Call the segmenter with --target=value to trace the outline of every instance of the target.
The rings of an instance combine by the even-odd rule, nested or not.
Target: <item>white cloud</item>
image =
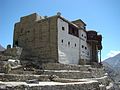
[[[120,51],[111,50],[107,55],[108,59],[110,57],[114,57],[116,55],[120,53]]]

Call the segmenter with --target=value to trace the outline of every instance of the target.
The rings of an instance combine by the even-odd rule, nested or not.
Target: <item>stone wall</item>
[[[18,47],[13,47],[15,48],[9,48],[3,51],[0,55],[0,60],[4,62],[5,61],[9,61],[7,60],[12,59],[16,60],[20,59],[21,54],[22,52],[22,48]]]
[[[14,59],[19,59],[21,55],[22,51],[22,48],[18,47],[12,47],[14,48],[9,48],[4,51],[3,54],[3,55],[7,57],[8,56],[14,57]]]
[[[35,28],[39,27],[38,28],[38,31],[37,29],[35,30],[40,32],[39,33],[39,40],[38,42],[37,38],[38,37],[36,32],[35,36],[36,35],[35,39],[36,37],[36,41],[35,46],[36,46],[33,50],[35,51],[33,52],[37,54],[36,55],[40,56],[41,59],[46,60],[45,62],[58,62],[58,56],[57,41],[57,17],[50,17],[52,18],[47,18],[47,19],[39,21],[37,25],[39,25]]]
[[[35,19],[39,16],[36,14],[31,14],[33,15],[26,16],[21,18],[20,22],[16,23],[14,29],[15,27],[14,33],[13,46],[17,45],[18,46],[23,48],[23,50],[22,54],[21,59],[26,60],[26,59],[35,60],[37,59],[38,60],[41,62],[58,62],[58,57],[57,40],[57,16],[55,16],[43,19],[41,18],[38,19],[40,20]]]

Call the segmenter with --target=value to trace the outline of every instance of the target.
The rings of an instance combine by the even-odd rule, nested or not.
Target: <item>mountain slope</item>
[[[120,82],[120,54],[115,55],[117,56],[111,57],[107,59],[102,62],[104,67],[105,67],[105,70],[109,75],[112,79],[112,80],[116,82]]]
[[[4,51],[6,49],[4,48],[3,48],[0,44],[0,51]]]
[[[120,67],[120,52],[119,54],[115,55],[117,56],[111,57],[103,61],[104,62],[106,62],[113,67]]]

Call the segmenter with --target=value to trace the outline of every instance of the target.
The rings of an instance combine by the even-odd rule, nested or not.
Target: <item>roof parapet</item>
[[[23,22],[29,22],[38,21],[42,19],[44,19],[44,17],[43,16],[39,16],[37,13],[33,13],[33,14],[28,15],[20,18],[20,21]]]

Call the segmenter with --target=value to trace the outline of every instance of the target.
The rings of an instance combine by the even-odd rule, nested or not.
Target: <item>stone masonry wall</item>
[[[39,17],[35,14],[34,14],[24,17],[22,17],[20,22],[15,24],[14,36],[13,45],[13,46],[17,45],[23,48],[22,57],[23,60],[28,59],[32,60],[36,59],[40,61],[41,62],[57,62],[58,58],[57,39],[57,16],[55,16],[48,18],[43,19],[36,21],[36,18]]]
[[[57,62],[58,55],[56,54],[58,54],[57,43],[57,24],[56,20],[57,22],[57,17],[51,17],[53,18],[48,18],[44,20],[42,20],[37,23],[36,30],[36,34],[34,35],[36,35],[35,39],[36,39],[35,44],[35,48],[33,49],[35,52],[34,51],[35,55],[41,56],[39,57],[44,60],[46,62]],[[39,34],[39,35],[37,34],[38,32]],[[39,39],[36,38],[38,38],[39,36]]]

